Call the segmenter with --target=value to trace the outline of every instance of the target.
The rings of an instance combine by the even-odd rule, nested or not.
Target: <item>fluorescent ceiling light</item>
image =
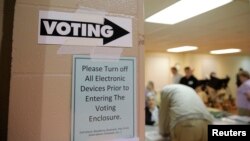
[[[193,17],[201,14],[219,7],[229,3],[233,1],[234,0],[180,0],[174,4],[160,11],[149,17],[144,21],[149,22],[156,23],[169,24],[175,24]]]
[[[167,52],[179,53],[182,52],[193,51],[198,49],[198,47],[194,46],[180,46],[182,47],[171,48],[167,49]]]
[[[210,54],[225,54],[236,53],[241,52],[241,49],[237,49],[231,48],[233,49],[228,49],[214,50],[210,51]]]

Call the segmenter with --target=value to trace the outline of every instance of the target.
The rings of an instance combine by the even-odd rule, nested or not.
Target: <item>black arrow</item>
[[[71,21],[62,20],[52,19],[41,19],[40,34],[40,35],[47,36],[73,37],[93,38],[99,38],[103,39],[103,45],[104,45],[117,39],[128,34],[129,32],[116,24],[105,18],[104,19],[104,24],[94,23],[87,22]],[[92,36],[88,36],[88,33],[85,34],[87,35],[82,35],[82,29],[80,29],[84,27],[78,28],[77,32],[78,32],[77,36],[73,34],[73,27],[70,27],[70,32],[67,34],[62,35],[59,33],[58,32],[56,28],[59,23],[61,23],[62,22],[68,24],[68,26],[71,26],[72,23],[82,25],[82,24],[86,24],[86,31],[88,30],[87,27],[91,25],[95,27],[95,26],[99,25],[101,27],[107,25],[111,26],[113,31],[113,35],[110,37],[105,37],[101,35],[96,36],[93,34]],[[54,29],[52,33],[50,34],[48,34],[48,32],[45,26],[44,22],[46,22],[50,28],[52,27],[52,23],[55,22],[56,22],[56,26],[54,26]],[[66,31],[66,28],[64,27],[60,30]]]
[[[117,39],[128,34],[129,32],[119,26],[105,18],[104,21],[104,25],[108,25],[112,27],[114,32],[114,33],[111,37],[107,38],[104,37],[103,41],[103,45],[108,44],[106,43],[112,42],[112,41]]]

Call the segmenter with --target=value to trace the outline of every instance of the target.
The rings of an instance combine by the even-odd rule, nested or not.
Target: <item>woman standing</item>
[[[237,91],[237,102],[238,114],[244,116],[250,116],[250,74],[246,71],[241,71],[243,72],[239,72],[239,80],[240,80],[242,84],[240,86]]]

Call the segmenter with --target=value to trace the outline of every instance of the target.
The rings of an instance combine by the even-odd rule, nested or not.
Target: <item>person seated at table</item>
[[[158,107],[157,107],[155,98],[154,94],[150,93],[149,92],[146,98],[146,106],[145,111],[146,125],[157,125],[158,123],[159,116]]]
[[[213,118],[202,101],[199,97],[197,93],[191,87],[179,84],[174,84],[165,86],[161,93],[161,104],[159,110],[159,131],[162,136],[170,136],[171,141],[207,141],[207,130],[208,124],[212,123]]]
[[[207,107],[208,105],[208,97],[206,87],[206,81],[208,80],[199,80],[195,91],[196,91],[198,95],[204,103]]]

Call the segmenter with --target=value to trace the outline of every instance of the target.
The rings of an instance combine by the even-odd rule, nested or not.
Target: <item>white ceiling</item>
[[[243,50],[242,54],[250,54],[250,0],[233,0],[235,1],[224,6],[208,12],[193,18],[174,25],[169,25],[149,23],[145,22],[145,45],[146,51],[150,51],[165,52],[167,48],[176,47],[184,45],[194,45],[199,47],[198,51],[193,53],[209,53],[210,50],[218,49],[231,48],[239,48]],[[168,6],[178,1],[179,0],[145,0],[145,18],[150,16]]]

